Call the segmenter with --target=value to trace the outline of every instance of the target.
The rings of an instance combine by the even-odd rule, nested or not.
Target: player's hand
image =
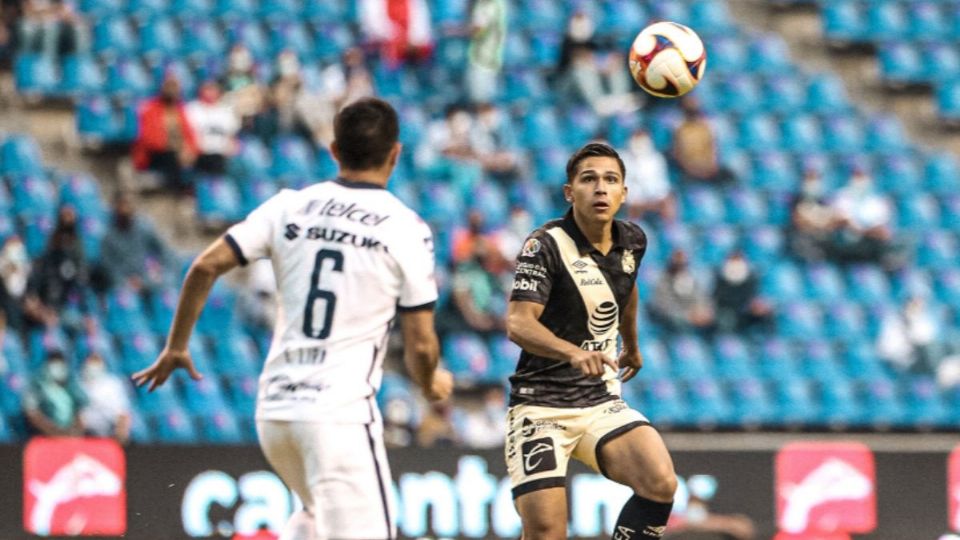
[[[163,384],[169,377],[172,372],[179,368],[185,369],[193,380],[199,380],[203,378],[194,365],[188,351],[176,351],[168,348],[164,348],[157,360],[149,367],[136,373],[132,377],[133,382],[139,387],[150,382],[148,390],[152,391]]]
[[[452,373],[444,368],[438,366],[434,372],[429,388],[423,388],[424,397],[431,401],[440,401],[449,397],[452,392],[454,384]]]
[[[599,351],[592,351],[578,350],[578,352],[571,355],[569,361],[571,365],[579,370],[589,377],[601,377],[604,373],[604,364],[608,365],[617,372],[618,368],[617,362]]]
[[[622,351],[617,362],[623,370],[620,374],[620,378],[622,382],[626,382],[633,378],[643,366],[643,357],[639,349],[630,351],[626,350]]]

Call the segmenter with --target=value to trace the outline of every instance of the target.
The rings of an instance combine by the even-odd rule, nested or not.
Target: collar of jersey
[[[371,182],[348,180],[338,176],[333,182],[344,187],[356,189],[385,189],[385,187],[379,184]]]
[[[573,217],[572,207],[566,213],[562,221],[561,226],[566,233],[573,239],[580,253],[585,254],[594,251],[602,255],[600,251],[592,245],[582,232]],[[613,223],[612,233],[613,241],[611,252],[617,248],[626,248],[622,241],[626,235],[620,230],[623,225],[620,221],[615,219]]]

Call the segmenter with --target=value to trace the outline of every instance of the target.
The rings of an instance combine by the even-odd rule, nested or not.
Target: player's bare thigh
[[[514,502],[522,522],[522,540],[565,540],[567,531],[567,504],[565,487],[554,487],[529,492],[517,497]]]
[[[672,502],[677,482],[671,457],[659,433],[650,425],[643,425],[630,430],[606,442],[600,449],[600,458],[607,476],[612,480],[629,487],[639,496],[658,502]]]

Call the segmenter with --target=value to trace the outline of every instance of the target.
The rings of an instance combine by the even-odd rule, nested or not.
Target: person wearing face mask
[[[71,206],[64,206],[59,209],[57,223],[44,252],[34,263],[26,287],[23,310],[28,328],[56,325],[64,311],[72,313],[68,308],[78,308],[82,312],[86,312],[86,307],[84,289],[89,281],[89,265],[85,258],[77,230],[77,213]],[[63,320],[71,329],[76,322],[69,318]]]
[[[99,437],[112,437],[125,444],[129,439],[131,422],[130,400],[125,383],[116,375],[108,371],[102,357],[96,352],[90,352],[83,364],[80,380],[80,387],[89,400],[79,413],[87,435]]]
[[[832,248],[836,257],[842,262],[852,263],[867,262],[879,262],[888,270],[893,270],[902,266],[904,253],[902,247],[895,237],[892,226],[893,211],[891,200],[874,188],[872,177],[863,169],[855,168],[846,186],[837,192],[830,204],[835,214],[836,231]]]
[[[464,197],[468,196],[474,186],[481,180],[482,168],[476,146],[476,133],[474,118],[464,106],[457,104],[452,104],[446,107],[443,118],[434,120],[428,125],[423,142],[417,145],[414,158],[417,167],[431,175],[451,177],[453,184]]]
[[[27,281],[31,271],[31,262],[25,246],[19,236],[15,234],[6,238],[0,251],[0,308],[4,315],[7,326],[15,330],[21,330],[23,315],[21,305],[26,289]]]
[[[150,290],[162,282],[165,268],[171,264],[174,258],[169,249],[150,224],[138,216],[132,194],[125,191],[118,191],[114,196],[112,222],[101,240],[101,248],[99,268],[106,277],[107,283],[103,284],[103,289],[113,286],[127,285],[137,290]]]
[[[83,434],[83,425],[79,412],[86,402],[86,396],[71,377],[70,369],[62,352],[57,350],[48,352],[45,364],[35,375],[30,382],[23,396],[23,406],[28,432],[33,435],[58,436],[79,436]]]
[[[808,167],[805,171],[799,192],[795,196],[790,205],[790,221],[787,232],[792,253],[802,259],[809,261],[820,261],[826,258],[829,250],[833,232],[836,228],[835,210],[831,207],[827,198],[821,175],[815,168]]]
[[[239,120],[232,108],[221,100],[221,89],[217,81],[209,80],[200,87],[197,99],[188,104],[186,110],[188,118],[197,133],[199,155],[195,163],[195,170],[200,173],[214,175],[223,175],[226,171],[227,159],[236,152],[237,146],[236,135],[240,127]]]
[[[652,316],[669,330],[680,332],[691,330],[711,331],[715,322],[715,310],[710,297],[696,278],[690,269],[686,253],[680,249],[671,254],[667,267],[656,284],[650,306]]]
[[[633,132],[628,142],[628,149],[622,154],[629,172],[625,181],[629,189],[627,198],[628,212],[631,219],[643,219],[651,213],[667,223],[676,220],[676,202],[669,179],[666,159],[655,147],[649,134],[645,129],[639,128]]]
[[[175,74],[169,71],[164,78],[158,95],[144,104],[139,113],[138,134],[132,149],[133,166],[140,171],[153,171],[161,175],[167,188],[182,194],[190,188],[186,172],[193,164],[199,152],[195,131],[188,117],[181,96],[181,85]]]
[[[741,331],[761,325],[769,325],[772,321],[772,309],[769,303],[758,295],[759,279],[740,250],[736,250],[730,253],[717,270],[713,295],[716,306],[716,318],[718,327],[725,331]]]
[[[516,138],[511,125],[506,119],[502,110],[492,103],[483,103],[477,106],[473,137],[476,153],[481,165],[491,178],[505,185],[517,179],[520,163],[520,158],[514,150],[517,144]]]

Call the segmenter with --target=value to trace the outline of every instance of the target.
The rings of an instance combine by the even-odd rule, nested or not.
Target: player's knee
[[[651,475],[646,479],[644,493],[637,493],[641,495],[656,501],[665,502],[672,501],[678,485],[678,482],[675,473],[671,470],[670,470]]]

